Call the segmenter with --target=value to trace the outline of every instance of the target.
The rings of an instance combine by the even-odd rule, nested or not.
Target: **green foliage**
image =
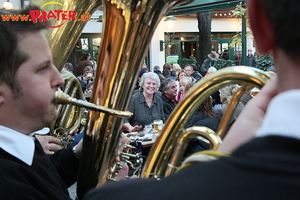
[[[233,48],[235,47],[235,44],[242,45],[242,41],[241,37],[242,33],[241,32],[236,34],[232,37],[232,42],[230,43],[230,47]]]
[[[247,10],[244,4],[244,2],[240,2],[236,7],[234,10],[231,10],[232,16],[236,17],[234,18],[239,18],[246,17],[246,19],[248,18],[247,15]],[[239,32],[232,37],[232,42],[230,43],[230,47],[233,48],[234,48],[236,44],[237,44],[241,46],[242,44],[242,34],[243,33]],[[251,34],[247,32],[246,35],[247,36],[248,36]],[[249,23],[247,23],[247,27],[249,27]]]
[[[217,59],[219,60],[214,60],[212,61],[212,65],[218,70],[224,68],[232,66],[233,62],[234,61],[229,60]]]
[[[232,15],[237,18],[244,17],[246,14],[247,16],[247,11],[245,7],[243,2],[240,2],[236,7],[235,9],[231,11]]]
[[[178,63],[183,69],[184,67],[185,66],[189,64],[195,64],[198,62],[194,59],[180,59],[179,58]]]
[[[267,71],[272,65],[272,60],[270,59],[257,59],[257,68],[263,70],[263,71]]]
[[[257,68],[263,70],[263,71],[267,71],[273,64],[273,58],[272,54],[266,54],[262,55],[258,55],[257,58]]]

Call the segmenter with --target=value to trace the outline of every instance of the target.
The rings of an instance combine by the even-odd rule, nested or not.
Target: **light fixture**
[[[174,32],[174,22],[177,21],[174,16],[170,16],[168,17],[164,20],[167,24],[167,29],[166,34],[167,34],[169,38],[169,42],[171,43],[171,41],[175,33]]]
[[[174,16],[169,16],[164,20],[166,23],[165,30],[165,34],[168,35],[169,41],[162,41],[161,39],[160,44],[160,51],[163,51],[163,46],[165,42],[165,45],[169,44],[170,46],[173,36],[175,35],[174,28],[174,22],[177,21]]]
[[[8,10],[13,8],[13,7],[12,3],[8,0],[5,2],[4,1],[3,7]]]

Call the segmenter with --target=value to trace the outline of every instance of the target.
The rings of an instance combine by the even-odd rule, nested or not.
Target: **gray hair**
[[[237,84],[233,84],[228,86],[227,86],[220,89],[219,88],[220,95],[221,97],[226,99],[226,101],[224,102],[226,102],[230,101],[234,94],[236,93],[240,86]]]
[[[143,74],[140,80],[139,87],[140,85],[140,89],[141,91],[143,90],[142,86],[144,85],[145,79],[150,78],[154,79],[156,81],[157,89],[158,90],[160,86],[161,82],[160,84],[160,80],[157,74],[153,72],[147,72]]]
[[[175,80],[168,78],[167,78],[163,80],[161,86],[160,91],[162,91],[169,90],[170,86],[170,83],[177,82]]]
[[[207,72],[208,73],[212,73],[217,71],[218,70],[214,67],[210,67]]]
[[[154,66],[153,70],[156,71],[160,70],[160,67],[156,65],[157,66]]]

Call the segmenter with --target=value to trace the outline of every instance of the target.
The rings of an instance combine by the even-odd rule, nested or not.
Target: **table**
[[[141,141],[142,143],[142,148],[151,147],[154,143],[156,141],[156,137],[155,137],[150,141]]]

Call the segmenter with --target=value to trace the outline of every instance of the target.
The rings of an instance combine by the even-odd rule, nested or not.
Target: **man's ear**
[[[274,49],[275,44],[275,40],[273,31],[270,22],[265,13],[265,11],[262,5],[261,0],[247,0],[247,6],[251,29],[253,33],[258,51],[263,54],[269,53],[270,51]]]

